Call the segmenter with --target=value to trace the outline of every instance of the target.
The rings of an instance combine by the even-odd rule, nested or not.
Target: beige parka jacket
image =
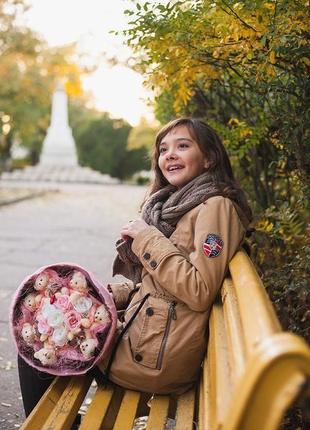
[[[151,226],[139,233],[133,241],[132,248],[143,265],[142,280],[138,292],[134,294],[124,314],[124,322],[128,321],[143,298],[149,293],[149,296],[127,332],[123,337],[117,349],[110,372],[109,379],[124,387],[145,392],[162,394],[181,393],[190,388],[197,380],[207,344],[207,328],[210,309],[224,278],[229,262],[242,243],[245,233],[246,225],[242,224],[232,200],[216,195],[188,212],[179,221],[173,234],[168,239],[155,227]],[[131,288],[129,283],[111,285],[117,306],[118,298],[122,301]]]

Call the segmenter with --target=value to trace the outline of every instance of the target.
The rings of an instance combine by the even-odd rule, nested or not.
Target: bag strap
[[[102,384],[107,385],[109,377],[110,370],[118,347],[123,337],[130,327],[143,306],[147,299],[150,295],[150,293],[147,293],[143,298],[139,304],[139,305],[127,323],[123,328],[120,333],[113,347],[107,366],[104,373],[100,375],[100,380],[104,383]],[[98,376],[98,373],[95,371],[94,373]]]

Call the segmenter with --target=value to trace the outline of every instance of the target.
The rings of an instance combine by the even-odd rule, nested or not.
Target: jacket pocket
[[[132,351],[134,361],[144,366],[154,369],[161,369],[171,325],[173,319],[176,319],[175,302],[160,301],[156,298],[156,306],[152,306],[151,302],[152,300],[147,301],[145,305],[141,311],[141,315],[135,326],[129,335]]]

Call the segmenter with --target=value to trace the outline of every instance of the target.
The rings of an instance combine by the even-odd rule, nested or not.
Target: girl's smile
[[[185,185],[193,179],[203,173],[207,166],[207,161],[204,155],[200,149],[197,143],[191,136],[186,126],[181,125],[172,130],[161,140],[159,147],[159,154],[158,165],[163,175],[170,184],[179,188]]]

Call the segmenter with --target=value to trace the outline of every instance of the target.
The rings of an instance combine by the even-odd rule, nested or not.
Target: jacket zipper
[[[168,315],[167,322],[163,338],[161,344],[157,361],[156,368],[156,369],[160,369],[162,365],[163,357],[170,329],[171,323],[172,320],[176,320],[177,318],[175,307],[177,303],[177,302],[174,301],[169,303],[168,311]]]

